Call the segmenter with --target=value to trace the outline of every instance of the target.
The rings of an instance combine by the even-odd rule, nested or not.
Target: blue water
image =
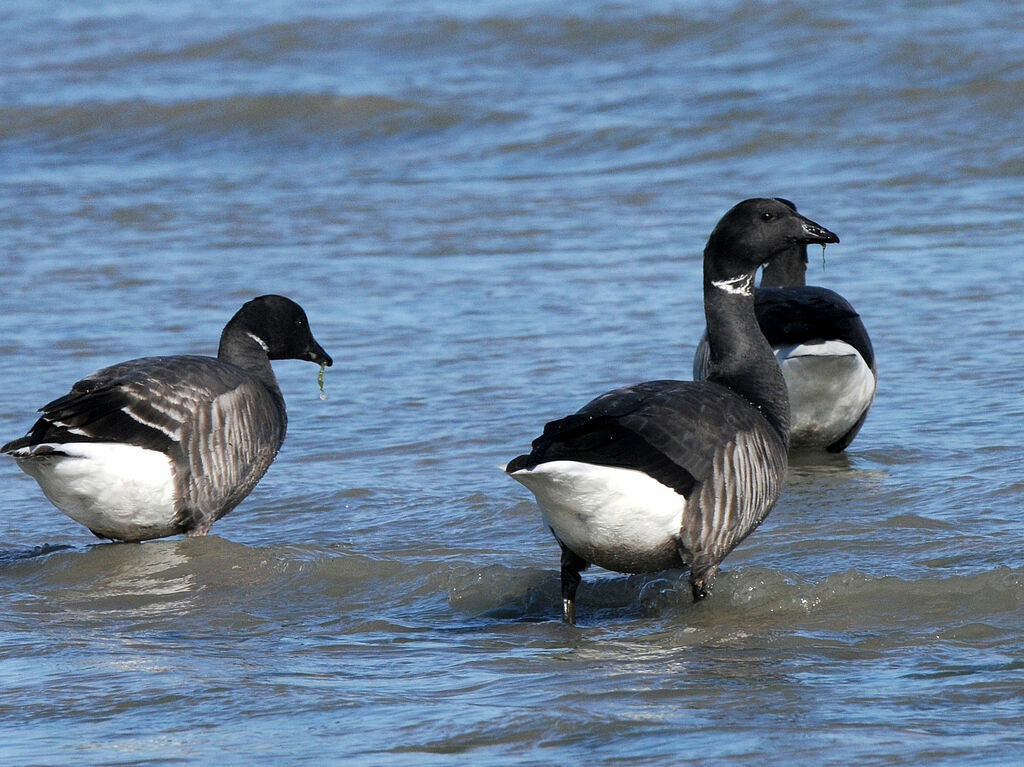
[[[1024,275],[1024,139],[1024,18],[1007,2],[869,2],[846,10],[812,2],[618,3],[300,2],[0,3],[0,442],[24,433],[38,407],[99,366],[150,353],[214,353],[221,327],[246,299],[281,292],[305,306],[315,335],[335,359],[321,403],[312,365],[275,363],[289,409],[289,439],[255,492],[205,538],[105,545],[57,511],[12,461],[0,462],[0,762],[12,764],[548,764],[579,760],[621,764],[1016,765],[1024,747],[1024,531],[1020,436],[1024,422],[1024,332],[1016,309]],[[692,606],[683,574],[585,573],[576,629],[559,624],[558,551],[529,495],[500,471],[544,426],[609,388],[645,379],[687,376],[701,328],[700,255],[711,227],[734,202],[755,195],[783,195],[843,239],[821,258],[812,248],[809,281],[843,293],[862,314],[878,355],[879,391],[865,427],[844,457],[797,460],[767,522],[726,559],[711,599]]]

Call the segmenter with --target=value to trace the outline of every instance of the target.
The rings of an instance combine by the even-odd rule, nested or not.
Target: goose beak
[[[314,341],[312,347],[306,352],[305,359],[312,362],[330,367],[334,364],[331,357],[319,344]]]
[[[804,244],[815,244],[838,243],[840,242],[839,236],[818,224],[801,216],[801,231],[797,238],[797,241]]]

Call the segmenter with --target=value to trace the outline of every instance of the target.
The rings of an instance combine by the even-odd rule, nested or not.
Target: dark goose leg
[[[581,571],[588,567],[588,563],[579,557],[559,542],[561,546],[561,587],[563,602],[563,621],[570,625],[575,625],[576,621],[575,612],[575,597],[577,589],[581,581]]]

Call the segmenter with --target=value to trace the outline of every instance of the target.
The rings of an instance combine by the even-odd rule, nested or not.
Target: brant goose
[[[652,381],[617,389],[595,399],[574,414],[547,424],[528,454],[513,459],[504,470],[534,493],[545,520],[561,547],[561,580],[564,621],[575,623],[575,596],[582,570],[590,564],[621,572],[647,572],[686,566],[694,600],[708,596],[711,580],[723,558],[763,520],[778,497],[786,469],[790,407],[781,371],[754,317],[752,284],[757,267],[794,244],[839,242],[838,237],[776,199],[761,198],[742,201],[725,214],[713,230],[704,251],[704,306],[710,340],[711,371],[706,382]]]
[[[104,368],[74,384],[69,393],[40,408],[42,415],[26,436],[7,443],[0,450],[13,456],[24,471],[36,479],[47,498],[68,516],[89,528],[98,537],[123,541],[139,541],[178,534],[201,535],[245,498],[264,474],[284,441],[287,420],[284,401],[269,361],[273,359],[302,359],[330,367],[332,359],[313,338],[304,312],[298,304],[282,296],[268,295],[249,300],[233,317],[222,332],[217,358],[187,355],[140,358]]]
[[[776,256],[764,267],[760,285],[755,291],[755,311],[760,328],[776,355],[788,388],[791,413],[790,446],[794,449],[823,449],[836,453],[843,451],[856,436],[865,420],[875,394],[877,374],[872,344],[859,315],[842,296],[825,288],[805,285],[807,249],[805,244],[794,244]],[[702,380],[708,377],[708,347],[705,333],[698,344],[693,363],[693,379]]]

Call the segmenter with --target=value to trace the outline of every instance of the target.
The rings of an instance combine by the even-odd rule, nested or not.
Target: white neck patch
[[[262,349],[269,354],[269,347],[264,340],[259,337],[251,332],[247,332],[247,335],[259,344]]]
[[[730,294],[748,296],[752,295],[753,274],[749,273],[722,280],[712,281],[713,286]]]

